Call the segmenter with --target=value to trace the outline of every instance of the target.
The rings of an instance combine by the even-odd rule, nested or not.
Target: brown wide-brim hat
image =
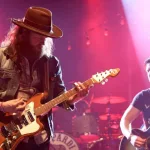
[[[52,23],[52,12],[49,10],[45,8],[39,7],[29,7],[27,11],[24,18],[22,19],[14,19],[13,17],[12,22],[15,24],[19,26],[30,30],[39,34],[43,35],[47,37],[55,38],[59,38],[63,36],[63,33],[61,29]]]

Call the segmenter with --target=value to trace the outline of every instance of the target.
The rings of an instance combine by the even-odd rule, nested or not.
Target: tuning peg
[[[100,83],[103,85],[106,83],[104,81]]]
[[[108,82],[108,79],[105,79],[105,82]]]

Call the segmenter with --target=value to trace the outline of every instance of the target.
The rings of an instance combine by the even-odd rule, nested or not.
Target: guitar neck
[[[67,100],[71,97],[75,95],[76,93],[77,95],[77,90],[74,88],[70,89],[69,91],[67,91],[59,96],[46,103],[35,109],[35,114],[38,116],[42,114],[44,114],[48,112],[55,106],[56,106],[61,103]],[[85,87],[86,87],[90,86],[94,83],[92,78],[89,79],[82,83]]]

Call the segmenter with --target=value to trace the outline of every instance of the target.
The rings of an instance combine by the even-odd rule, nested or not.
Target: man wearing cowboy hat
[[[0,114],[10,113],[14,113],[20,115],[23,111],[25,109],[26,103],[31,97],[37,93],[41,93],[46,91],[48,93],[48,97],[42,101],[44,103],[51,99],[56,97],[66,91],[64,83],[62,79],[62,74],[60,65],[59,61],[56,57],[52,55],[53,46],[53,42],[52,38],[59,38],[63,36],[63,34],[60,28],[53,24],[52,19],[52,15],[51,11],[45,8],[39,7],[29,7],[23,19],[12,19],[13,25],[7,35],[5,39],[1,44],[0,53],[0,102]],[[30,137],[23,138],[23,141],[17,144],[16,150],[31,150],[35,149],[40,150],[49,150],[49,140],[50,136],[53,136],[53,126],[51,110],[48,114],[41,116],[41,121],[44,125],[44,127],[41,131]],[[77,90],[77,94],[69,98],[64,102],[58,105],[71,111],[74,107],[74,103],[88,94],[90,88],[85,86],[79,82],[75,82],[74,84]],[[4,143],[0,143],[5,149],[11,149],[9,142]],[[28,117],[32,120],[32,116]],[[13,136],[13,139],[17,138]],[[22,123],[25,124],[25,122]]]

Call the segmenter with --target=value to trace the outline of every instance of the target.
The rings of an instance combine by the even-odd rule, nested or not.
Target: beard
[[[40,43],[33,46],[33,44],[32,46],[29,42],[25,42],[23,43],[18,47],[20,47],[19,50],[20,53],[27,58],[32,59],[30,58],[36,59],[40,58],[42,53],[43,43]]]

